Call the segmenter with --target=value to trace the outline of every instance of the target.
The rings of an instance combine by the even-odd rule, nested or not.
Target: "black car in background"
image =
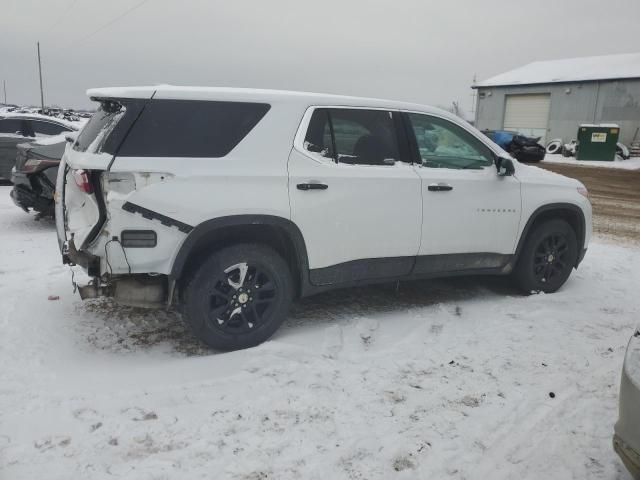
[[[17,153],[11,179],[14,186],[11,192],[11,197],[15,204],[27,212],[31,209],[38,212],[40,216],[54,216],[54,193],[58,167],[67,142],[64,134],[58,136],[42,139],[29,143],[17,144]]]
[[[528,137],[517,132],[506,130],[482,130],[482,133],[493,141],[519,161],[527,163],[544,161],[546,151],[545,147],[539,144],[540,137]]]
[[[4,116],[0,116],[0,179],[9,180],[11,176],[11,170],[15,163],[17,152],[17,145],[34,140],[38,138],[55,136],[67,132],[75,131],[77,128],[71,124],[57,119],[40,115],[24,115],[8,114]]]

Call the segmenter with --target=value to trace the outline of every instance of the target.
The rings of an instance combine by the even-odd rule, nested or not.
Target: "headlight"
[[[583,196],[588,200],[590,201],[590,198],[589,193],[586,187],[582,186],[581,186],[577,188],[577,192]]]
[[[630,340],[626,352],[624,364],[624,368],[628,376],[635,385],[640,389],[640,326],[639,326]]]

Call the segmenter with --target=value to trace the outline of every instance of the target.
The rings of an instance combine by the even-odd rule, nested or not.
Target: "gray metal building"
[[[472,85],[477,91],[477,99],[475,120],[477,128],[515,130],[529,135],[542,137],[542,142],[561,137],[566,142],[576,138],[579,124],[588,123],[614,123],[620,126],[620,141],[628,145],[635,139],[640,142],[640,53],[535,62]]]

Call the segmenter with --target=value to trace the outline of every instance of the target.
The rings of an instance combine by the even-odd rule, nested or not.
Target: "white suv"
[[[149,87],[94,89],[87,94],[101,106],[76,139],[71,135],[58,176],[56,214],[57,227],[64,262],[83,266],[94,280],[79,289],[82,297],[110,296],[125,304],[144,306],[178,306],[199,338],[216,349],[237,349],[255,345],[269,338],[283,321],[293,300],[329,289],[370,283],[467,274],[510,274],[523,290],[552,292],[561,287],[584,256],[591,234],[591,208],[586,189],[577,181],[518,163],[467,123],[443,111],[420,105],[372,99],[267,90],[159,86]]]

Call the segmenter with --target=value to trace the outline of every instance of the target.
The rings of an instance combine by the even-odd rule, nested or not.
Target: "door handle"
[[[305,191],[310,190],[326,190],[328,187],[328,185],[320,183],[299,183],[301,184],[297,184],[297,189]]]
[[[428,185],[428,190],[437,192],[442,191],[449,191],[453,190],[453,186],[443,183],[440,183],[436,184],[432,184]]]

